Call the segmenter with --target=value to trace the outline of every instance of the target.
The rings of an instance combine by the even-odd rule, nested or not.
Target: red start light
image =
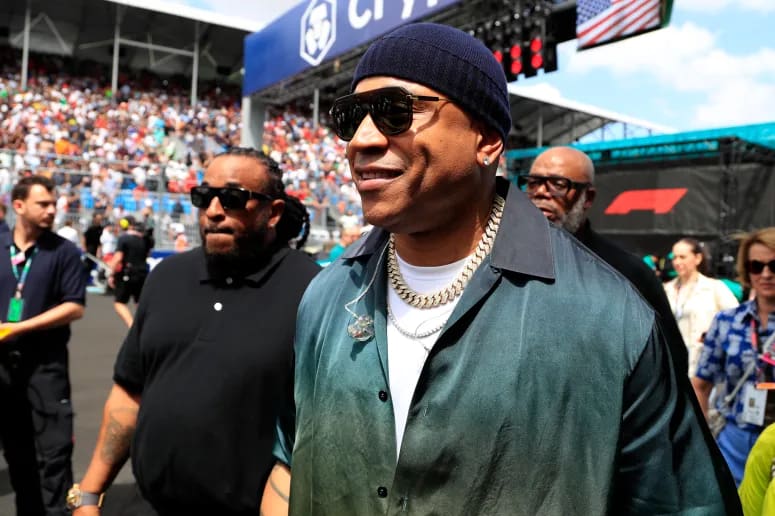
[[[522,49],[521,45],[513,45],[510,49],[510,56],[512,60],[521,58],[522,53]]]
[[[531,61],[531,67],[535,70],[537,70],[543,68],[544,62],[543,57],[539,54],[537,54],[532,56]]]
[[[540,52],[542,50],[543,44],[541,38],[536,37],[531,40],[530,47],[531,51],[534,53]]]
[[[512,61],[510,68],[511,74],[515,75],[519,75],[522,71],[522,65],[521,61]]]
[[[499,50],[495,50],[493,53],[494,58],[495,58],[498,63],[502,63],[503,61],[503,53]]]

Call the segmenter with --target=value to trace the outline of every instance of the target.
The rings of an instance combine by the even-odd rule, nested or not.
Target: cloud
[[[685,11],[705,13],[717,13],[724,10],[727,6],[760,12],[766,12],[775,11],[775,3],[771,0],[681,0],[676,3],[676,8]]]
[[[685,122],[692,127],[714,127],[775,120],[775,52],[774,48],[761,48],[747,55],[733,55],[718,47],[715,35],[706,29],[689,22],[612,44],[577,53],[571,45],[560,49],[563,69],[572,74],[580,75],[608,71],[616,78],[646,78],[654,80],[662,89],[658,94],[674,92],[689,93],[696,99],[696,104],[690,108],[691,119]]]

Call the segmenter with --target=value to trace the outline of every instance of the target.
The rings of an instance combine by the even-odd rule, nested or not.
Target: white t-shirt
[[[115,253],[117,245],[117,239],[116,235],[106,228],[104,228],[101,234],[100,240],[101,248],[103,256],[110,254]]]
[[[416,386],[428,355],[442,331],[438,331],[424,338],[411,338],[402,334],[389,319],[387,327],[389,380],[395,423],[397,459],[399,454],[410,406]],[[388,305],[399,326],[406,331],[418,334],[434,329],[447,321],[460,297],[447,304],[428,309],[413,308],[401,299],[392,288],[388,287]],[[397,261],[405,283],[416,292],[423,294],[431,294],[448,287],[461,272],[469,257],[444,266],[432,267],[420,267],[411,265],[404,261],[397,254]]]
[[[60,236],[70,241],[80,248],[81,243],[80,242],[78,231],[74,228],[70,226],[63,226],[58,229],[56,233]]]

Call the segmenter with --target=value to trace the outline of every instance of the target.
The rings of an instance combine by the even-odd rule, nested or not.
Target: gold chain
[[[460,296],[476,270],[491,250],[501,220],[505,202],[503,198],[496,194],[487,225],[480,241],[474,253],[464,266],[460,274],[449,287],[432,294],[420,294],[409,287],[405,282],[401,274],[397,261],[395,247],[395,236],[391,234],[388,246],[387,269],[391,287],[402,300],[414,308],[427,309],[447,304]]]

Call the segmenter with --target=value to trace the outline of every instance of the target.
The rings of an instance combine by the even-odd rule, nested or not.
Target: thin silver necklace
[[[390,304],[388,300],[387,307],[387,311],[388,319],[400,334],[412,340],[420,340],[433,335],[441,331],[445,326],[451,312],[444,319],[441,323],[428,330],[421,332],[412,332],[402,327],[398,322],[390,307]],[[432,346],[427,346],[423,343],[421,343],[424,349],[429,353]],[[424,324],[424,322],[417,326],[418,328]]]

